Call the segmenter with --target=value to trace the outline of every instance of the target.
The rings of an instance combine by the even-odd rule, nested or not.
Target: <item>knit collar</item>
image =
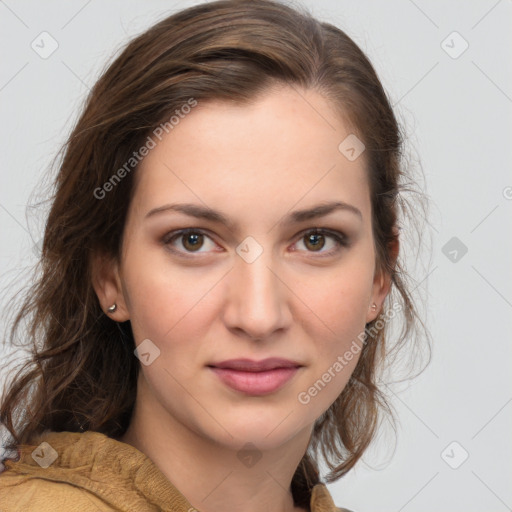
[[[18,447],[20,457],[19,461],[5,460],[5,469],[20,474],[28,474],[32,477],[61,482],[65,482],[89,491],[113,506],[118,505],[121,495],[123,500],[123,509],[130,510],[142,509],[150,504],[165,512],[188,512],[195,509],[149,458],[135,447],[109,437],[102,433],[91,431],[81,433],[73,432],[57,432],[45,431],[30,445],[22,445]],[[311,512],[336,512],[343,509],[337,509],[327,488],[322,482],[313,487],[310,502]],[[36,460],[38,454],[45,458],[51,449],[56,450],[58,464],[54,462],[47,467],[42,467]],[[38,452],[33,451],[39,446]]]

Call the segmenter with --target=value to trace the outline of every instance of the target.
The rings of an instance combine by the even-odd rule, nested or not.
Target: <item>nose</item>
[[[269,255],[265,251],[254,261],[249,263],[237,255],[233,269],[229,274],[227,297],[224,309],[224,321],[227,328],[241,335],[254,340],[263,340],[269,338],[277,331],[286,329],[292,321],[292,314],[289,303],[292,293]]]

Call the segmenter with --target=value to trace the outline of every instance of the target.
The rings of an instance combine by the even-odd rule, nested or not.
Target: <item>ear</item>
[[[123,291],[122,282],[120,275],[118,262],[112,257],[107,255],[97,250],[93,255],[91,261],[92,284],[102,308],[106,315],[118,322],[123,322],[129,319],[130,317]],[[108,308],[116,303],[117,307],[114,312],[109,312]]]
[[[373,284],[371,300],[367,315],[366,324],[376,319],[380,313],[382,306],[386,297],[390,291],[392,283],[391,275],[383,269],[382,269],[375,272]],[[393,268],[395,267],[399,251],[399,231],[396,225],[393,229],[393,233],[394,237],[387,247],[390,254],[390,260]],[[372,310],[372,304],[376,304],[376,309]]]

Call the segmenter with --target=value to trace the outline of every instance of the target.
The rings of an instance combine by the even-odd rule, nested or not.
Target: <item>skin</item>
[[[363,155],[351,163],[337,148],[350,131],[325,98],[313,90],[300,91],[283,86],[270,89],[253,103],[244,106],[218,101],[201,102],[150,151],[137,171],[136,189],[128,214],[120,263],[98,256],[94,266],[94,287],[104,310],[114,303],[119,307],[110,317],[119,322],[130,320],[137,345],[149,338],[161,353],[149,366],[141,365],[135,411],[129,428],[121,440],[145,453],[192,504],[203,512],[231,510],[282,512],[296,511],[290,491],[291,478],[306,450],[314,423],[341,393],[357,363],[359,353],[307,404],[299,403],[298,394],[309,389],[348,349],[368,322],[375,319],[390,288],[390,277],[376,272],[369,187]],[[303,367],[280,389],[266,396],[250,396],[227,387],[206,365],[239,356],[259,360],[274,356],[300,361]],[[150,210],[171,203],[192,203],[218,210],[237,225],[237,229],[169,210],[144,218]],[[327,201],[343,201],[359,209],[361,216],[342,210],[296,224],[279,224],[291,211],[302,210]],[[254,238],[264,252],[250,264],[236,253],[236,248],[248,235]],[[348,236],[350,246],[341,246],[328,234],[315,246],[304,231],[322,227]],[[177,237],[167,245],[162,241],[167,234],[183,228],[199,228],[206,233],[198,247],[188,243],[190,237]],[[250,441],[262,456],[251,468],[243,464],[236,454]]]

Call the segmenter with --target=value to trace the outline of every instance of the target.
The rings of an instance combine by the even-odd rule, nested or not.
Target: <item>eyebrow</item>
[[[190,203],[176,203],[174,204],[167,204],[150,210],[145,216],[146,219],[153,216],[164,212],[173,211],[179,212],[199,219],[207,220],[224,225],[235,232],[237,225],[226,216],[220,212],[204,206]],[[362,214],[360,210],[353,205],[340,201],[319,204],[307,209],[299,210],[293,212],[286,215],[279,223],[281,225],[298,223],[326,216],[331,213],[338,210],[346,211],[354,214],[362,220]]]

